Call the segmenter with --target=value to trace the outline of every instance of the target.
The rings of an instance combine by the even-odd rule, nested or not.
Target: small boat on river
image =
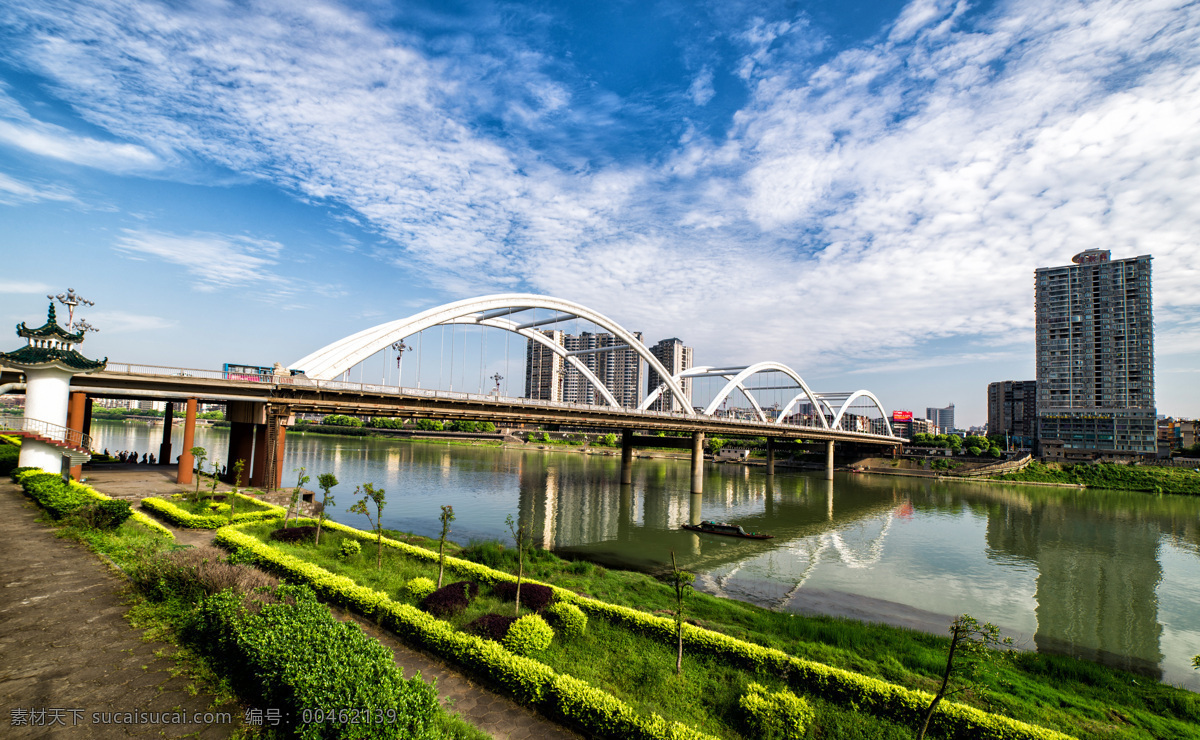
[[[746,532],[740,525],[705,520],[698,525],[688,524],[681,525],[683,529],[703,533],[714,534],[761,540],[772,539],[774,535],[752,532]]]

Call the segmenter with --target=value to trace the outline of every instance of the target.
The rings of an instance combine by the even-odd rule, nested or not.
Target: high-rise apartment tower
[[[927,407],[926,412],[926,418],[935,424],[938,428],[940,433],[950,433],[955,427],[955,409],[954,404],[950,404],[944,408]]]
[[[561,331],[542,331],[546,337],[570,352],[575,353],[574,357],[600,380],[621,406],[635,407],[639,404],[642,373],[640,357],[634,348],[626,348],[622,342],[611,334],[583,332],[579,335],[566,334]],[[540,342],[528,340],[526,352],[526,398],[586,404],[606,405],[607,401],[577,367]],[[641,332],[634,332],[636,339],[641,342]]]
[[[1090,249],[1074,256],[1072,265],[1035,270],[1038,437],[1043,458],[1066,460],[1130,458],[1155,455],[1156,420],[1154,394],[1153,326],[1150,255],[1112,261],[1108,250]]]
[[[650,351],[671,374],[677,374],[693,367],[693,348],[685,346],[679,338],[663,339],[651,347]],[[686,407],[669,391],[664,391],[649,408],[653,410],[684,411]],[[660,375],[651,367],[647,373],[647,394],[654,392],[663,381]],[[681,380],[681,385],[690,406],[692,395],[692,382],[689,377]]]
[[[989,383],[987,391],[987,435],[1006,435],[1011,443],[1019,447],[1033,447],[1036,441],[1037,417],[1036,380],[1026,381],[1005,381]]]

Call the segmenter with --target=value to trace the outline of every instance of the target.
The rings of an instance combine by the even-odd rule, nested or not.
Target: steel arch
[[[797,383],[816,408],[820,408],[819,397],[813,393],[801,376],[785,364],[771,361],[764,361],[747,366],[734,375],[703,411],[703,415],[711,415],[725,398],[735,389],[741,389],[754,406],[762,421],[766,422],[766,417],[758,403],[742,384],[746,378],[760,372],[779,371],[787,375]],[[713,368],[698,368],[693,371],[686,371],[680,375],[685,377],[694,371],[698,375]],[[830,428],[827,419],[821,413],[821,423],[823,428]],[[786,414],[781,414],[775,423],[779,425]]]
[[[612,406],[620,406],[605,385],[580,361],[539,332],[504,317],[527,310],[538,308],[551,310],[588,321],[613,334],[635,351],[662,378],[666,379],[668,387],[690,416],[696,414],[678,382],[633,334],[606,316],[579,304],[563,299],[533,294],[497,294],[448,303],[405,318],[378,325],[336,341],[288,365],[315,379],[331,380],[398,340],[435,326],[446,324],[472,324],[503,329],[539,342],[563,358],[584,375]]]
[[[838,429],[842,418],[849,407],[856,399],[864,397],[869,398],[880,412],[889,436],[893,436],[893,432],[887,417],[887,414],[878,398],[871,392],[865,389],[861,389],[854,392],[843,402],[834,418],[833,427]]]

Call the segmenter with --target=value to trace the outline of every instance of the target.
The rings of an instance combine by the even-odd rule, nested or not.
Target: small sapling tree
[[[302,486],[309,482],[310,478],[306,473],[306,468],[300,467],[298,470],[298,477],[297,484],[293,490],[290,500],[288,509],[285,515],[283,526],[286,529],[289,525],[289,521],[295,514],[299,504],[301,494]]]
[[[210,499],[215,499],[216,492],[220,481],[216,464],[214,461],[214,466],[210,488]]]
[[[234,518],[236,497],[238,494],[241,483],[241,479],[245,466],[245,459],[240,459],[235,462],[233,467],[234,481],[234,486],[232,491],[228,497],[229,509],[229,516],[228,520],[231,524]]]
[[[972,675],[980,664],[987,661],[994,655],[993,648],[1012,646],[1012,637],[1000,638],[999,628],[989,622],[981,624],[967,613],[953,619],[950,628],[951,640],[941,684],[927,711],[923,725],[917,739],[922,740],[925,736],[936,708],[943,698],[961,692],[965,687],[953,690],[948,690],[953,673]]]
[[[200,478],[203,471],[204,462],[207,458],[207,452],[205,448],[200,446],[195,446],[188,451],[193,455],[196,462],[196,484],[194,496],[194,500],[199,500],[199,496]]]
[[[367,494],[350,508],[351,512],[365,515],[368,519],[377,535],[377,570],[381,570],[382,564],[382,512],[386,502],[384,488],[377,489],[369,482],[356,489],[356,495],[360,492]],[[377,509],[377,516],[373,519],[367,507],[367,500],[373,501]]]
[[[678,569],[673,549],[671,553],[672,563],[671,583],[677,600],[677,608],[674,615],[677,640],[677,659],[676,672],[678,676],[682,670],[683,640],[682,634],[685,616],[684,611],[685,600],[692,587],[695,577],[692,573]]]
[[[442,505],[440,519],[442,526],[439,543],[439,570],[437,582],[437,588],[441,588],[442,584],[444,568],[444,549],[446,536],[451,532],[450,523],[456,519],[451,505]]]
[[[334,474],[330,473],[325,473],[318,476],[318,484],[321,488],[323,493],[322,502],[322,508],[318,516],[317,526],[315,540],[315,544],[319,546],[321,527],[325,518],[325,511],[328,507],[333,506],[335,502],[329,490],[338,485],[338,480]]]
[[[506,523],[515,540],[518,554],[518,577],[516,591],[516,602],[515,615],[519,618],[521,584],[523,579],[524,559],[530,536],[527,525],[514,521],[512,515],[507,515]]]

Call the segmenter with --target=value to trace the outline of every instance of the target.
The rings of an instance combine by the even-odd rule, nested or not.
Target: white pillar
[[[25,371],[27,385],[24,418],[48,423],[60,427],[66,428],[71,378],[74,373],[51,367]],[[22,467],[36,467],[51,473],[61,472],[63,454],[60,448],[27,437],[22,444],[18,464]]]

